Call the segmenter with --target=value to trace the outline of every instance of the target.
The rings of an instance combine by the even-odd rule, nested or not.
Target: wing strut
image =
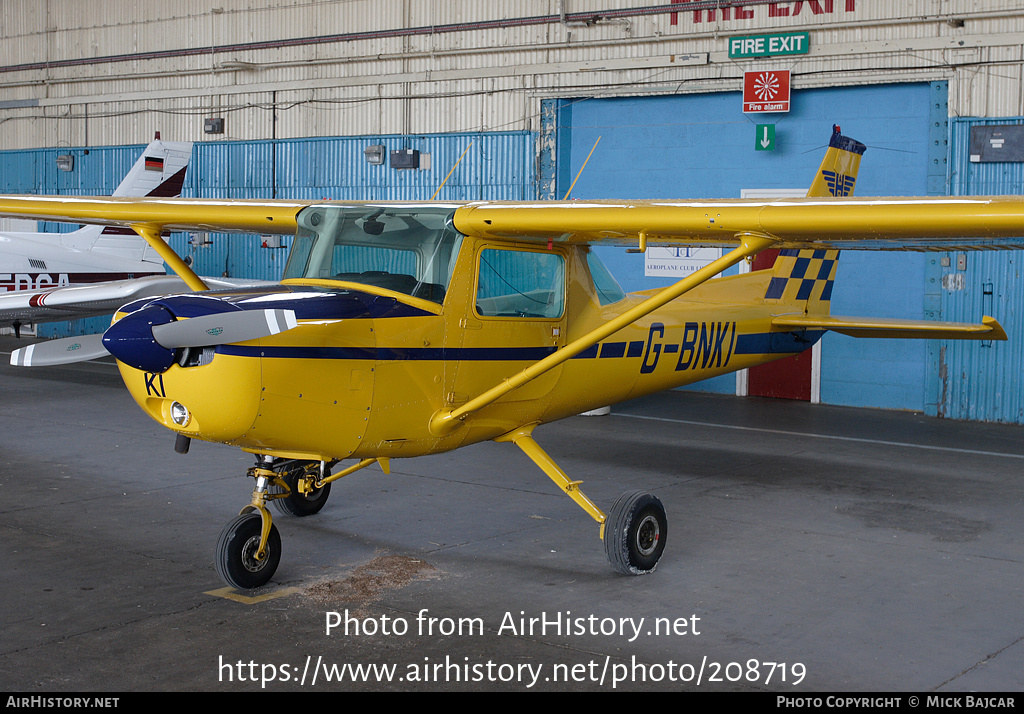
[[[210,289],[199,276],[174,252],[161,236],[162,231],[161,227],[150,224],[132,224],[132,229],[149,244],[184,282],[194,291],[206,291]]]
[[[747,257],[755,254],[773,245],[776,241],[767,235],[752,233],[741,233],[736,236],[740,241],[740,245],[725,255],[644,301],[621,315],[578,339],[455,409],[441,409],[432,416],[429,425],[430,432],[436,436],[443,436],[452,433],[466,417],[573,357],[609,336],[665,305]]]

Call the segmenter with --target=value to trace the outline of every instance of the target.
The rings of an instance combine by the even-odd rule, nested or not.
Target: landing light
[[[190,414],[185,406],[175,401],[170,405],[170,415],[173,422],[179,426],[186,426],[190,419]]]

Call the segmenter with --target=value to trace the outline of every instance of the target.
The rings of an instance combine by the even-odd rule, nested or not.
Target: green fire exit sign
[[[788,55],[807,54],[809,50],[809,32],[794,33],[729,37],[729,58],[734,59],[739,59],[781,55]]]

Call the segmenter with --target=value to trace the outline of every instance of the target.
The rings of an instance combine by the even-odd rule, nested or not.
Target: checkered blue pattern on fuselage
[[[793,299],[801,301],[811,299],[817,285],[821,285],[821,292],[817,299],[823,301],[830,301],[834,277],[835,264],[838,258],[838,251],[782,249],[776,260],[775,277],[771,278],[765,295],[765,299]],[[787,270],[787,263],[792,264]]]

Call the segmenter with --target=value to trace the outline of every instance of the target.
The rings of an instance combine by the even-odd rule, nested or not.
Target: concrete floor
[[[1020,551],[1024,514],[1024,428],[934,420],[919,415],[674,392],[622,405],[607,417],[577,417],[537,429],[537,439],[595,502],[606,509],[624,489],[651,489],[665,502],[670,526],[666,554],[653,575],[627,578],[611,572],[593,522],[511,444],[488,443],[433,457],[393,462],[389,477],[373,467],[337,483],[325,511],[306,519],[276,517],[285,552],[274,582],[248,600],[225,588],[213,569],[213,549],[220,531],[249,499],[251,457],[228,447],[194,443],[187,457],[173,452],[173,435],[149,421],[130,399],[111,363],[17,371],[6,364],[15,340],[0,337],[0,530],[2,534],[0,676],[3,690],[24,692],[378,690],[666,690],[988,692],[1024,689],[1024,565]],[[540,627],[542,619],[573,625]],[[349,621],[327,632],[327,621]]]

